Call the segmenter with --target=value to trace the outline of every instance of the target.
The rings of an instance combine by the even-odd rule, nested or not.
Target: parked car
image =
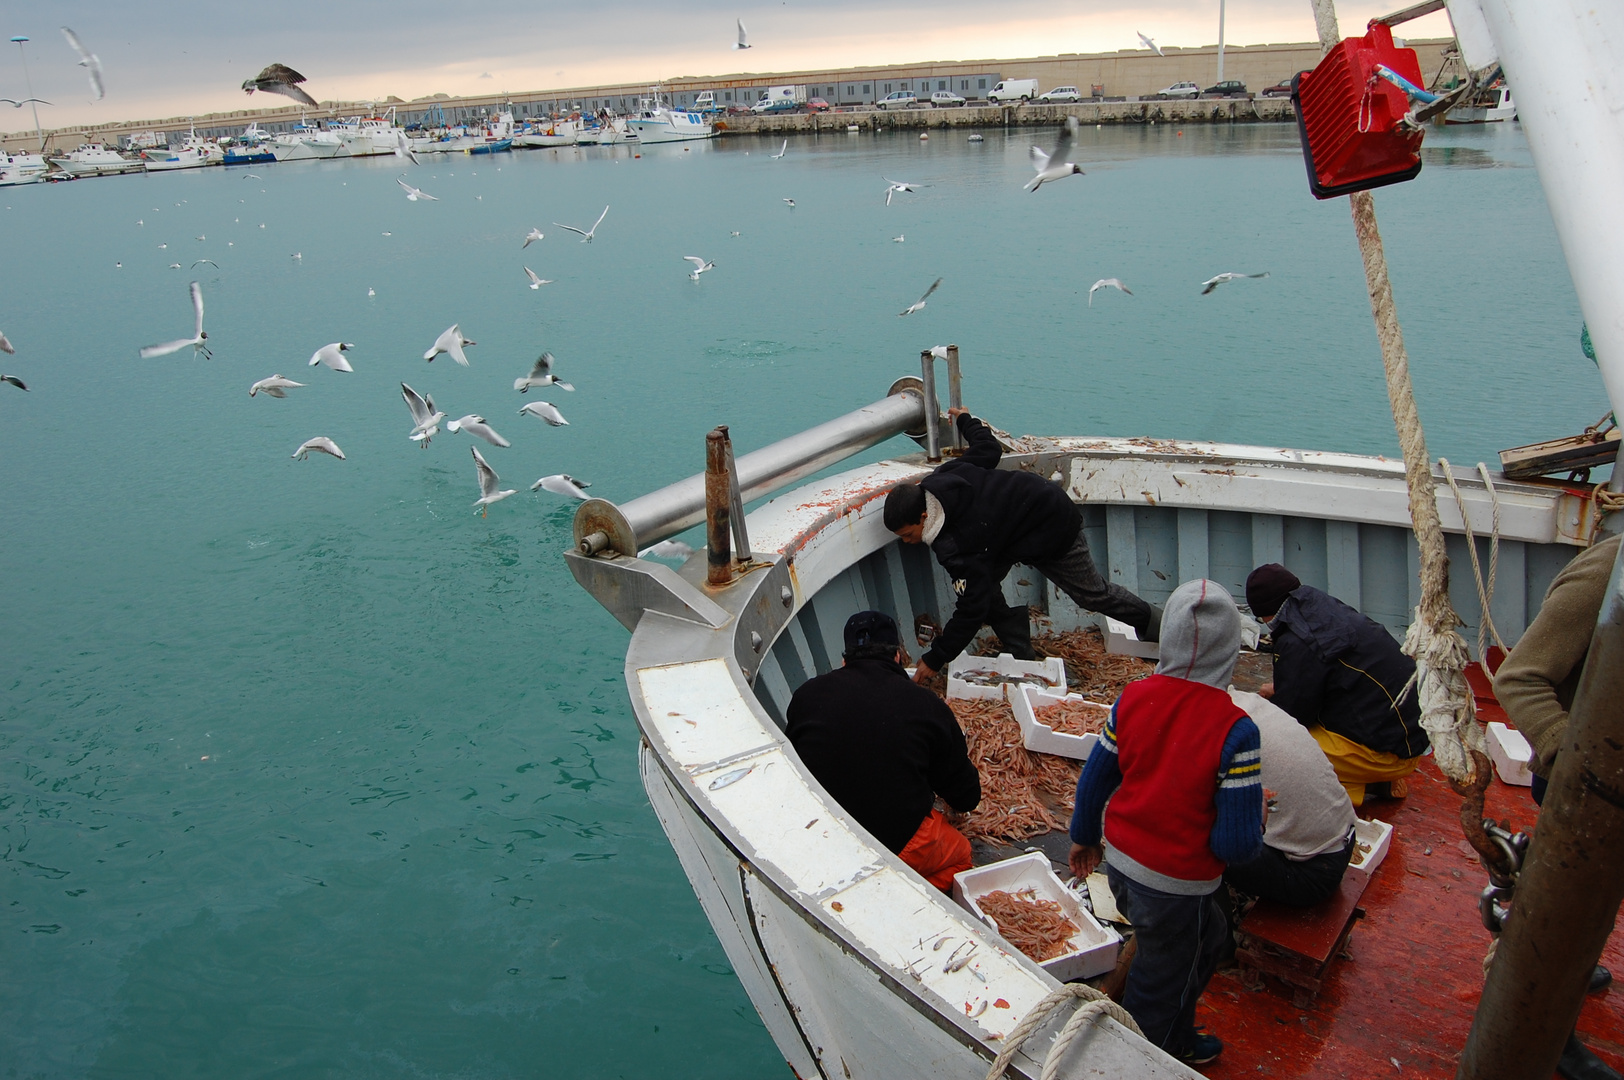
[[[830,110],[831,106],[824,99],[815,97],[810,99],[806,102],[805,107],[808,112],[826,112]]]
[[[729,116],[750,114],[753,110],[749,106],[737,104],[730,104],[724,109],[724,113]]]
[[[1206,96],[1233,97],[1243,97],[1248,95],[1247,89],[1243,82],[1236,80],[1225,80],[1203,90],[1201,93]]]
[[[1175,83],[1159,92],[1159,96],[1175,98],[1195,98],[1201,93],[1200,88],[1195,82],[1183,81]]]
[[[962,107],[967,103],[965,98],[951,91],[943,91],[932,92],[929,102],[932,107]]]
[[[1292,89],[1292,83],[1294,76],[1289,76],[1279,82],[1262,90],[1261,95],[1265,97],[1281,97],[1290,96]]]
[[[897,91],[876,102],[876,108],[883,110],[899,108],[915,108],[919,104],[915,95],[912,91]]]
[[[1038,100],[1042,102],[1058,102],[1075,103],[1081,101],[1081,96],[1076,86],[1061,86],[1039,95]]]

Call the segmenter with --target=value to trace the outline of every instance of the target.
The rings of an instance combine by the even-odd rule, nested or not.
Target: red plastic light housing
[[[1366,36],[1345,39],[1332,48],[1313,71],[1299,73],[1292,81],[1292,100],[1296,111],[1311,190],[1318,199],[1327,199],[1415,178],[1422,166],[1419,151],[1424,136],[1419,128],[1401,123],[1411,107],[1404,91],[1376,75],[1377,65],[1384,65],[1417,86],[1425,85],[1415,50],[1396,46],[1389,26],[1371,22]]]

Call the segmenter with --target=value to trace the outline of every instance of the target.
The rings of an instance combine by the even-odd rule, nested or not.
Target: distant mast
[[[45,144],[38,117],[37,102],[34,98],[23,45],[30,40],[27,36],[13,36],[10,40],[18,45],[20,55],[25,76],[25,86],[30,102],[36,129],[36,135],[39,141],[39,149],[43,153]]]
[[[1224,80],[1224,32],[1225,10],[1225,0],[1219,0],[1220,9],[1217,56],[1217,76],[1216,81],[1221,84]]]

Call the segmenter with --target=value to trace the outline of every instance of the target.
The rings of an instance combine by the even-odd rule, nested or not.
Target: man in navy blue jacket
[[[1161,615],[1151,604],[1118,585],[1106,582],[1094,564],[1081,525],[1081,512],[1059,485],[1025,471],[997,469],[1003,450],[987,425],[962,409],[951,409],[951,415],[966,443],[965,453],[939,467],[918,483],[900,484],[889,493],[884,510],[884,525],[907,543],[927,543],[951,577],[959,597],[952,616],[918,664],[914,679],[923,682],[965,649],[983,624],[991,627],[1009,653],[1019,659],[1034,659],[1027,608],[1009,606],[1004,597],[1001,583],[1015,562],[1034,567],[1086,610],[1105,614],[1133,626],[1142,640],[1156,641]]]

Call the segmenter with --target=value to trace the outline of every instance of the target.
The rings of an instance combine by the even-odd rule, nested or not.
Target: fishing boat
[[[1510,87],[1502,81],[1478,92],[1467,101],[1448,110],[1444,115],[1444,122],[1448,124],[1477,124],[1513,120],[1517,118],[1517,108],[1512,98]]]
[[[345,151],[345,144],[336,134],[300,123],[289,132],[273,135],[270,142],[270,150],[278,162],[288,161],[330,159],[338,156]]]
[[[142,150],[147,171],[169,171],[196,168],[223,163],[225,152],[216,141],[198,136],[193,128],[179,145],[160,150]]]
[[[0,186],[15,186],[39,181],[45,176],[48,166],[43,156],[39,154],[13,153],[0,151]]]
[[[577,119],[557,120],[529,125],[513,138],[514,145],[527,148],[548,148],[575,145],[581,133],[581,120]]]
[[[391,154],[395,152],[398,128],[391,119],[376,116],[370,117],[355,116],[329,123],[326,128],[344,144],[340,156],[360,157]]]
[[[673,109],[657,88],[650,97],[642,100],[639,116],[626,120],[627,132],[634,135],[641,145],[712,138],[716,131],[704,114]]]
[[[63,157],[50,159],[52,164],[67,173],[75,175],[101,175],[141,171],[145,165],[142,160],[128,158],[102,143],[85,143]]]
[[[1042,1013],[1066,987],[879,844],[819,787],[783,735],[786,706],[798,685],[840,663],[844,620],[859,610],[879,609],[923,633],[946,622],[956,594],[926,547],[901,544],[882,524],[883,497],[896,483],[917,480],[953,449],[935,389],[936,357],[926,351],[921,367],[857,410],[734,459],[723,428],[706,437],[707,471],[617,505],[597,498],[580,504],[566,561],[574,578],[632,633],[623,671],[641,737],[638,766],[649,800],[738,978],[797,1077],[977,1078],[1006,1050],[1012,1076],[1195,1077],[1108,1012],[1063,1029],[1071,1009]],[[1488,616],[1509,645],[1530,625],[1546,586],[1602,525],[1597,490],[1574,483],[1531,483],[1427,461],[1407,479],[1403,462],[1344,453],[1166,439],[1062,436],[1005,437],[1001,466],[1052,478],[1080,507],[1087,542],[1109,579],[1158,604],[1182,581],[1211,577],[1241,597],[1250,568],[1274,561],[1402,635],[1423,596],[1422,551],[1410,507],[1429,482],[1449,560],[1458,569],[1496,548],[1499,587],[1484,591],[1476,574],[1449,575],[1447,596],[1471,635]],[[1346,949],[1372,961],[1350,982],[1315,983],[1302,1013],[1304,987],[1285,997],[1237,982],[1210,986],[1202,1007],[1218,1017],[1239,1068],[1252,1075],[1372,1076],[1395,1066],[1403,1075],[1454,1076],[1462,1042],[1479,1064],[1487,1039],[1564,1038],[1574,1020],[1552,1008],[1496,1013],[1491,1002],[1512,928],[1483,992],[1478,889],[1484,878],[1474,855],[1460,855],[1459,804],[1431,763],[1416,772],[1408,801],[1365,808],[1393,824],[1392,849],[1326,954],[1328,965]],[[1606,195],[1617,176],[1597,163],[1624,157],[1624,136],[1594,89],[1618,63],[1619,41],[1597,47],[1575,14],[1552,15],[1530,0],[1491,0],[1485,41],[1523,88],[1551,106],[1523,122],[1615,408],[1624,405],[1624,327],[1607,314],[1624,285],[1624,212]],[[1094,621],[1036,572],[1023,568],[1004,587],[1052,631],[1074,630]],[[708,545],[675,568],[639,552],[703,523]],[[1493,781],[1486,816],[1532,821],[1527,794]],[[898,449],[867,464],[805,482],[851,456],[879,447]],[[1611,1035],[1624,1030],[1624,1009],[1606,1000],[1595,1023]],[[1059,862],[1069,840],[1059,831],[1030,842]],[[957,348],[946,348],[951,404],[959,405]],[[1518,21],[1542,27],[1537,42],[1515,36]],[[1371,927],[1348,939],[1358,912]],[[1010,854],[977,847],[977,862]],[[1488,1015],[1471,1018],[1481,990]]]
[[[609,145],[637,140],[637,133],[629,127],[628,118],[615,116],[603,116],[597,125],[583,129],[577,136],[577,144],[582,145]]]

